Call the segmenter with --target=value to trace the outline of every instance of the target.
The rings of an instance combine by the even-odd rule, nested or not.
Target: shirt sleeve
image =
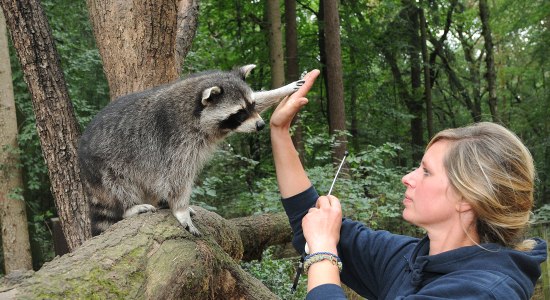
[[[302,219],[315,204],[319,196],[313,185],[310,188],[296,195],[282,199],[282,203],[289,220],[293,233],[293,238],[292,243],[294,247],[300,254],[304,253],[305,239],[302,228]]]
[[[338,285],[334,284],[322,284],[312,289],[306,296],[306,300],[324,300],[328,299],[333,300],[343,300],[347,299],[344,293],[342,288]]]

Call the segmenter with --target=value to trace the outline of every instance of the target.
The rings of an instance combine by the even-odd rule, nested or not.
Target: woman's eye
[[[429,171],[425,168],[422,169],[424,175],[426,176],[430,175]]]

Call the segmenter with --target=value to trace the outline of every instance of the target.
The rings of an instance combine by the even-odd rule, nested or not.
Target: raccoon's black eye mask
[[[244,122],[247,120],[250,114],[247,110],[243,109],[242,109],[231,115],[220,123],[220,129],[226,129],[233,130],[237,128]]]
[[[222,129],[226,129],[233,130],[237,128],[249,118],[254,111],[255,109],[255,103],[247,103],[247,107],[239,110],[236,113],[232,114],[221,122],[219,128]]]

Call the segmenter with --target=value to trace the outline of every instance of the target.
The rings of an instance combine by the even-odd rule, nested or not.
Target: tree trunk
[[[420,0],[420,7],[418,11],[419,20],[421,37],[422,54],[424,75],[424,101],[426,108],[426,123],[428,138],[429,140],[434,135],[433,120],[433,110],[431,88],[431,70],[427,46],[426,20],[424,13],[423,2],[424,1]]]
[[[472,95],[473,102],[467,106],[470,110],[474,122],[480,122],[482,119],[481,99],[482,97],[481,89],[480,68],[480,62],[482,55],[484,54],[480,53],[477,59],[475,56],[475,52],[479,52],[475,48],[467,39],[464,35],[463,26],[461,25],[456,25],[458,38],[461,43],[464,54],[464,58],[468,64],[468,68],[470,76]],[[467,88],[463,91],[467,94]],[[457,75],[457,80],[459,80]]]
[[[25,202],[21,195],[23,184],[21,170],[17,167],[19,163],[17,136],[18,132],[10,63],[6,24],[3,12],[0,7],[0,167],[0,212],[1,232],[4,261],[4,270],[6,275],[16,270],[32,270],[32,262],[26,212]]]
[[[424,140],[423,136],[424,132],[423,119],[424,108],[421,99],[421,68],[420,63],[421,43],[419,35],[419,23],[418,10],[413,3],[405,1],[407,8],[406,7],[409,27],[408,25],[410,66],[411,82],[411,97],[404,99],[409,112],[413,117],[410,122],[411,126],[411,137],[413,156],[413,161],[420,161],[424,151]]]
[[[321,73],[322,79],[321,84],[325,83],[324,84],[324,88],[328,93],[327,62],[326,46],[325,29],[325,17],[324,12],[325,0],[319,0],[319,10],[317,14],[318,34],[319,60],[321,67]],[[327,113],[328,107],[328,103],[326,107],[323,102],[324,98],[322,94],[323,86],[321,86],[320,91],[320,109],[322,113],[326,118],[327,121],[330,125],[330,120],[331,116]]]
[[[87,0],[87,5],[95,37],[103,63],[110,90],[111,100],[130,93],[140,91],[178,79],[183,59],[189,49],[196,30],[196,20],[198,12],[198,0],[150,0],[134,1],[112,0]]]
[[[282,39],[281,21],[280,4],[280,0],[266,0],[266,7],[267,19],[269,26],[268,39],[271,73],[271,88],[274,89],[283,86],[285,78],[284,73],[284,55]]]
[[[177,16],[176,45],[175,62],[176,60],[175,67],[178,73],[181,74],[181,70],[183,65],[184,59],[191,48],[193,40],[195,36],[198,24],[199,5],[198,0],[177,0],[178,9]]]
[[[194,237],[181,227],[177,221],[168,210],[162,210],[156,213],[139,215],[119,222],[110,227],[106,232],[86,242],[83,246],[73,253],[56,258],[41,269],[22,281],[0,286],[0,299],[20,298],[45,298],[49,299],[90,298],[111,299],[115,298],[136,299],[278,299],[262,283],[241,269],[237,262],[251,249],[261,253],[266,246],[291,241],[291,232],[288,220],[284,214],[261,216],[226,220],[213,213],[196,206],[195,223],[204,234],[202,238]]]
[[[298,80],[300,76],[299,68],[298,47],[298,39],[296,19],[296,1],[292,0],[285,0],[285,19],[286,29],[285,34],[286,56],[286,76],[287,82],[292,82]],[[293,143],[298,152],[299,157],[303,165],[305,165],[305,150],[303,138],[303,126],[298,113],[294,118],[293,122],[294,126],[294,132],[292,137]]]
[[[336,143],[333,150],[333,163],[338,164],[344,155],[347,148],[347,139],[345,135],[339,135],[338,131],[346,131],[346,122],[344,98],[343,75],[340,39],[340,25],[338,7],[338,1],[324,1],[325,39],[325,48],[327,60],[327,79],[328,111],[330,116],[329,131],[331,135],[337,134]]]
[[[298,80],[300,76],[299,66],[298,47],[298,36],[296,18],[297,18],[296,11],[296,1],[290,0],[285,0],[285,20],[286,28],[285,35],[286,57],[286,77],[289,82]]]
[[[351,136],[351,148],[357,151],[360,149],[359,138],[359,128],[357,103],[358,97],[358,89],[361,73],[359,68],[353,67],[352,70],[346,80],[345,88],[348,92],[349,96],[349,108],[348,108],[350,119],[349,131]],[[360,12],[356,1],[348,1],[344,6],[346,9],[343,16],[343,26],[348,36],[354,36],[353,19],[356,18],[359,20],[359,24],[364,24],[365,21]],[[348,45],[349,64],[352,66],[357,66],[356,54],[360,51],[356,44],[351,41]],[[367,139],[369,137],[362,137]]]
[[[44,12],[38,0],[0,0],[17,54],[22,67],[25,80],[29,88],[36,117],[36,125],[51,184],[51,188],[63,229],[70,251],[72,251],[91,236],[87,205],[79,175],[80,171],[77,161],[76,146],[79,134],[79,128],[68,93],[58,54],[53,43],[51,31]]]
[[[413,100],[413,96],[408,92],[407,85],[403,79],[401,72],[398,65],[395,53],[394,53],[388,49],[383,48],[382,51],[386,61],[388,64],[396,85],[399,98],[403,100],[410,114],[417,116],[417,114],[422,112],[422,106]],[[421,123],[421,118],[419,123],[418,121],[418,117],[416,121],[411,120],[411,135],[412,159],[416,162],[420,161],[422,153],[419,149],[421,147],[416,136],[420,134],[418,128],[415,129],[416,124]]]
[[[482,25],[482,34],[484,38],[485,43],[484,44],[485,51],[486,69],[486,78],[488,85],[489,98],[488,102],[493,122],[499,122],[500,120],[497,107],[496,80],[496,75],[493,44],[490,23],[490,14],[488,5],[487,0],[480,0],[479,5],[480,17]]]

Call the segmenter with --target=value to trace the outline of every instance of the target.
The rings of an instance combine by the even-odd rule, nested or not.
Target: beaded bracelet
[[[342,264],[340,258],[336,255],[329,252],[318,252],[309,255],[305,257],[304,268],[304,273],[307,274],[309,267],[313,264],[320,261],[327,260],[331,262],[334,265],[338,267],[339,271],[342,271]]]

